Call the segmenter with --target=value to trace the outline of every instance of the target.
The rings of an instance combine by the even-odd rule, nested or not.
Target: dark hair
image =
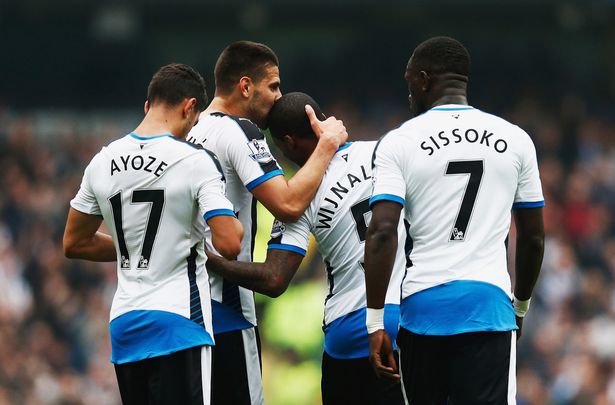
[[[244,76],[250,77],[255,82],[259,82],[264,76],[266,72],[265,68],[269,66],[279,66],[279,61],[274,51],[264,44],[248,41],[238,41],[227,46],[220,55],[215,66],[214,72],[216,91],[223,95],[228,94],[232,91],[234,85]]]
[[[196,106],[199,111],[203,111],[206,107],[208,100],[206,90],[205,82],[201,75],[194,69],[188,65],[173,63],[161,67],[153,76],[149,84],[147,98],[150,104],[161,102],[165,103],[171,106],[176,106],[182,101],[187,98],[196,98],[197,101]]]
[[[412,57],[413,63],[417,70],[423,70],[431,74],[453,73],[468,76],[470,67],[470,56],[466,48],[458,41],[452,38],[444,36],[439,36],[428,39],[417,46]]]
[[[325,117],[320,108],[313,98],[304,93],[298,92],[293,92],[284,95],[275,102],[270,112],[268,122],[271,135],[276,138],[281,138],[285,135],[291,134],[295,136],[304,137],[315,137],[308,117],[305,111],[305,105],[308,104],[314,109],[317,117],[324,120]]]

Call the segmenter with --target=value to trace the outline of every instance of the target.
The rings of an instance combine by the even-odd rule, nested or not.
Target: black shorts
[[[401,327],[396,341],[400,352],[400,367],[405,394],[410,404],[433,405],[481,405],[485,404],[502,405],[515,403],[516,382],[515,377],[515,332],[478,332],[447,336],[437,336],[417,335]]]
[[[123,405],[175,405],[179,404],[192,405],[206,405],[210,403],[211,356],[211,346],[199,346],[162,356],[156,357],[139,361],[115,365],[115,369]]]
[[[213,349],[212,374],[212,392],[211,401],[212,405],[255,405],[264,403],[261,372],[260,343],[258,327],[243,329],[214,335],[215,345]]]
[[[377,377],[367,357],[354,359],[336,359],[323,352],[322,367],[322,375],[321,388],[323,405],[403,405],[404,401],[400,383],[393,384]]]

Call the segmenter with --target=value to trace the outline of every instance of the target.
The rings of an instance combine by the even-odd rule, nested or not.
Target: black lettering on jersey
[[[340,184],[340,182],[338,182],[336,183],[339,188],[338,188],[334,186],[329,189],[341,200],[345,197],[341,194],[345,194],[348,193],[349,190]]]
[[[468,142],[473,143],[477,141],[479,137],[479,136],[478,132],[474,129],[467,129],[465,133],[465,138]],[[469,133],[472,133],[470,132],[474,133],[474,137],[472,141],[469,136]]]
[[[132,155],[120,155],[119,159],[124,167],[119,166],[114,158],[111,161],[111,176],[117,173],[121,173],[123,171],[127,171],[130,169],[136,171],[145,171],[149,173],[153,173],[156,177],[160,177],[160,176],[168,165],[167,163],[153,156],[146,156],[148,162],[146,166],[144,157],[140,155],[130,156]],[[157,164],[156,170],[152,172],[151,168]]]
[[[149,160],[150,160],[148,164],[145,166],[143,170],[151,173],[153,171],[149,169],[152,164],[156,161],[156,158],[152,157],[153,156],[148,156]]]
[[[454,136],[456,138],[455,143],[459,143],[463,140],[462,139],[461,135],[460,135],[456,132],[459,131],[459,128],[456,128],[452,130],[453,137]]]
[[[367,175],[365,167],[362,165],[360,165],[363,176],[363,179],[366,180],[371,179],[372,177],[371,175]]]
[[[347,176],[350,183],[350,187],[353,188],[355,183],[360,183],[361,181],[359,178],[350,173],[348,173]]]
[[[495,150],[500,153],[504,153],[507,149],[507,144],[505,140],[501,139],[500,139],[496,141],[494,145]],[[500,144],[499,148],[498,145],[498,144]]]
[[[142,156],[138,155],[136,156],[134,156],[131,162],[132,167],[134,170],[138,170],[142,169],[144,164],[144,160]]]
[[[422,149],[429,152],[428,155],[429,156],[430,156],[434,153],[434,149],[432,147],[428,146],[427,146],[425,141],[423,141],[420,146],[421,146],[421,150]]]
[[[112,159],[111,162],[111,176],[112,176],[116,173],[114,172],[119,172],[121,171],[114,159]]]
[[[125,160],[123,156],[120,156],[120,159],[121,161],[124,165],[124,170],[127,170],[128,168],[128,164],[130,156],[131,155],[127,155]]]
[[[326,201],[332,204],[333,206],[333,208],[338,208],[338,206],[339,204],[335,201],[328,198],[324,198],[324,201]]]
[[[318,229],[327,229],[331,228],[331,224],[330,223],[333,218],[332,216],[335,212],[324,208],[320,208],[317,214],[319,218],[318,219],[319,224],[315,227]],[[326,215],[329,214],[331,215]]]
[[[496,137],[498,136],[489,130],[483,129],[480,130],[472,128],[465,129],[453,128],[448,134],[446,130],[439,131],[437,138],[444,142],[438,143],[434,136],[430,136],[420,143],[420,148],[428,153],[429,157],[439,150],[448,146],[464,142],[473,143],[477,143],[488,148],[492,148],[499,153],[504,153],[508,147],[506,140]],[[450,134],[454,140],[451,142]]]
[[[485,129],[481,138],[480,143],[481,144],[485,143],[487,145],[485,146],[490,146],[489,142],[489,138],[494,135],[492,134],[494,133],[488,133],[487,129],[486,131]]]
[[[445,136],[445,132],[443,131],[441,131],[438,135],[438,137],[442,140],[446,141],[446,143],[442,146],[447,146],[450,142],[450,140]]]

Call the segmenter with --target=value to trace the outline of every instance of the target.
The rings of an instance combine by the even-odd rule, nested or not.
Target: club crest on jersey
[[[272,239],[276,238],[280,236],[284,233],[286,229],[285,224],[280,221],[276,219],[273,223],[272,227],[271,236]]]
[[[130,269],[130,259],[127,257],[123,255],[122,254],[120,262],[121,266],[121,269]]]
[[[250,141],[247,145],[251,152],[250,157],[255,161],[260,164],[268,163],[274,159],[266,146],[265,140],[254,139]]]

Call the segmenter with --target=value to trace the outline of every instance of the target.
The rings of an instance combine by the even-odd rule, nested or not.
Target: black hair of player
[[[148,89],[147,99],[152,105],[158,102],[162,102],[172,106],[176,106],[185,99],[196,98],[196,108],[200,111],[205,110],[208,102],[205,82],[202,76],[194,69],[188,65],[176,63],[172,63],[161,67],[153,76],[149,84]]]
[[[312,97],[304,93],[298,92],[291,92],[284,95],[275,102],[270,112],[268,120],[270,134],[275,138],[280,139],[287,135],[304,138],[314,138],[315,136],[308,117],[305,110],[305,106],[309,105],[313,108],[316,115],[321,120],[326,118],[319,106]]]
[[[263,79],[266,74],[266,68],[270,66],[279,66],[279,62],[277,57],[273,50],[264,44],[250,41],[237,41],[227,46],[220,55],[215,65],[214,74],[216,88],[216,92],[222,95],[227,95],[231,93],[234,87],[242,77],[246,76],[256,83]]]
[[[412,56],[413,65],[416,71],[424,71],[431,75],[450,73],[462,75],[468,77],[470,69],[470,55],[466,48],[458,41],[450,37],[442,36],[437,36],[429,39],[423,42],[416,47]]]

